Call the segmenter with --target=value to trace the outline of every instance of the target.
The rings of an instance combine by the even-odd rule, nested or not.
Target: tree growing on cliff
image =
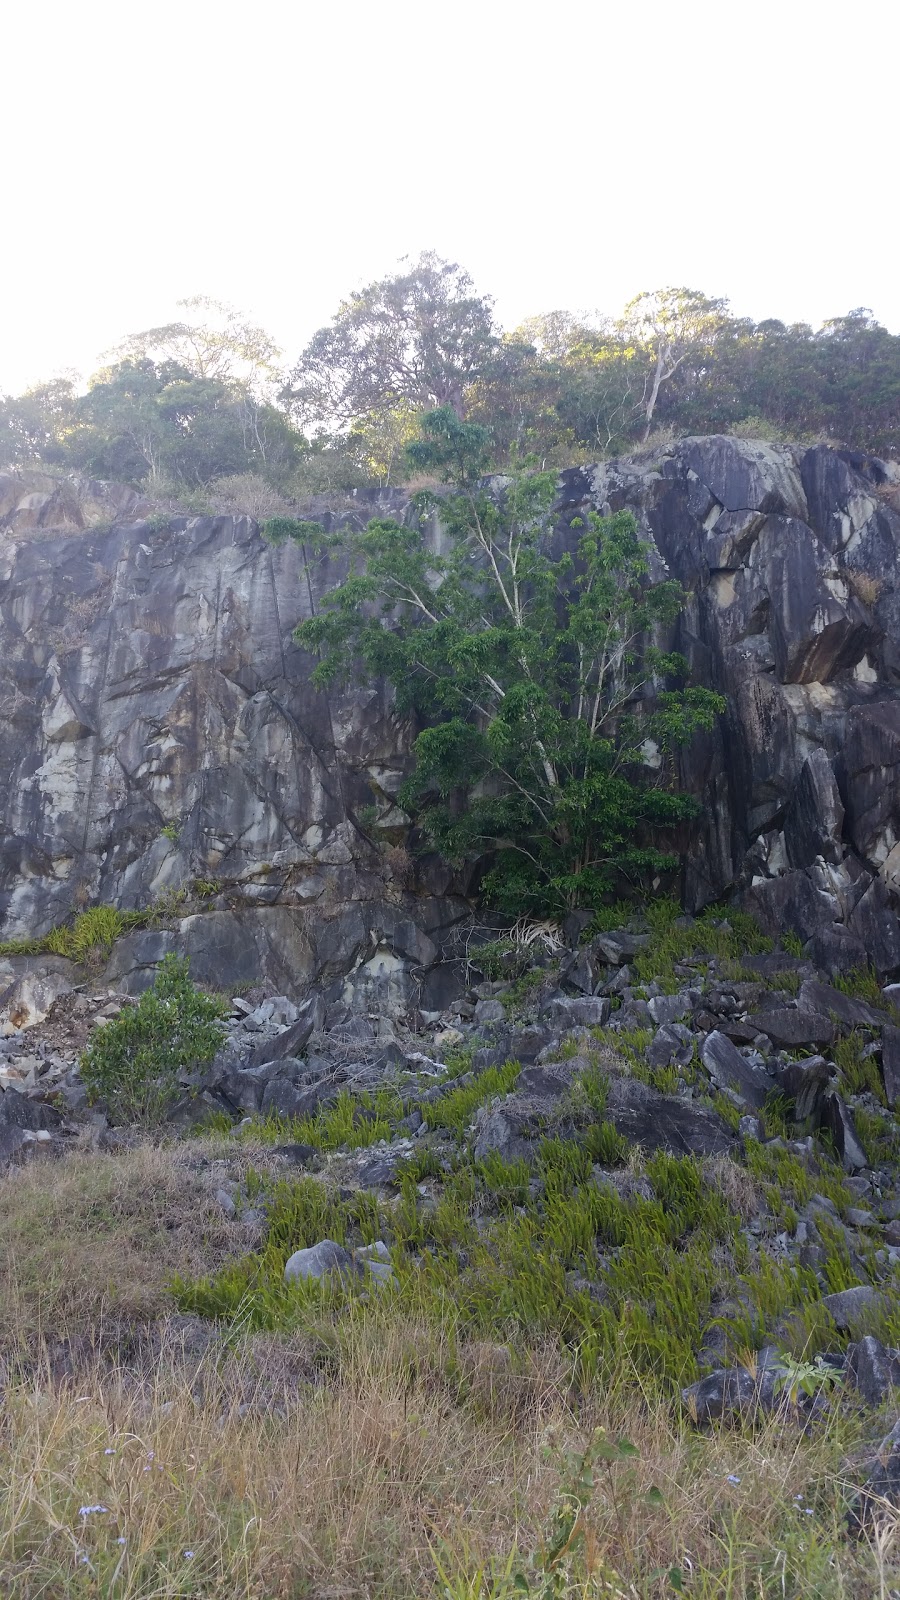
[[[327,596],[321,613],[297,628],[298,643],[320,655],[314,679],[320,685],[361,672],[393,682],[400,707],[425,723],[415,743],[416,769],[401,797],[436,844],[452,858],[489,858],[484,888],[489,901],[505,912],[559,913],[575,905],[596,905],[608,892],[677,865],[670,831],[697,811],[695,802],[674,787],[673,754],[699,728],[708,729],[725,703],[709,690],[686,685],[687,663],[649,643],[654,630],[673,622],[684,598],[677,582],[650,582],[647,550],[628,511],[604,518],[591,514],[577,528],[575,548],[558,554],[550,524],[555,475],[520,470],[500,482],[486,483],[487,434],[446,407],[425,416],[422,441],[409,449],[414,466],[440,472],[452,486],[436,503],[446,537],[441,555],[428,548],[419,529],[379,518],[351,540],[349,576]],[[309,525],[296,524],[296,537],[308,538]]]
[[[462,417],[467,386],[482,372],[497,344],[491,300],[475,294],[471,278],[457,265],[426,251],[408,269],[367,285],[341,304],[331,323],[315,334],[292,372],[288,394],[303,424],[342,428],[352,421],[408,408],[420,411],[446,404]]]

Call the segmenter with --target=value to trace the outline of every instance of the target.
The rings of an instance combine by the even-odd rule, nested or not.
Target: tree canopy
[[[130,481],[186,497],[199,507],[231,494],[248,508],[405,481],[428,469],[407,452],[429,410],[448,406],[457,418],[488,430],[493,461],[503,468],[530,454],[546,470],[626,453],[658,437],[725,432],[807,442],[823,441],[888,455],[900,453],[900,337],[881,326],[864,307],[827,321],[821,328],[735,317],[724,300],[685,286],[639,293],[617,317],[550,311],[506,332],[497,325],[491,298],[479,293],[463,268],[429,251],[342,300],[330,322],[313,336],[288,376],[273,337],[243,314],[203,295],[179,302],[180,320],[130,334],[84,386],[66,375],[0,401],[0,467],[32,463]]]
[[[650,582],[647,556],[631,513],[586,517],[568,554],[554,556],[549,528],[556,474],[520,470],[500,481],[482,481],[489,446],[485,429],[459,420],[448,406],[425,415],[422,440],[409,449],[415,465],[436,470],[452,487],[439,501],[445,549],[436,554],[417,527],[375,518],[362,533],[344,535],[350,575],[326,597],[320,613],[297,628],[297,641],[320,656],[314,680],[323,686],[337,678],[385,677],[395,686],[399,707],[419,719],[415,771],[401,796],[432,840],[451,858],[486,861],[485,896],[504,913],[558,914],[574,906],[597,906],[605,896],[677,866],[673,830],[696,813],[695,801],[676,790],[673,756],[698,728],[708,729],[725,703],[713,692],[687,684],[687,662],[653,641],[679,613],[684,598],[677,582]],[[270,534],[324,543],[322,529],[279,521]]]

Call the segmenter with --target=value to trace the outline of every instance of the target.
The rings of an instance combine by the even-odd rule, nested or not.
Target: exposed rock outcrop
[[[323,693],[311,687],[309,658],[291,643],[294,626],[314,611],[341,569],[292,543],[273,549],[246,517],[154,517],[131,489],[7,477],[0,482],[0,913],[3,938],[41,934],[86,903],[109,902],[127,909],[200,882],[208,908],[167,929],[134,932],[116,948],[109,979],[138,988],[173,942],[190,951],[198,978],[234,986],[263,979],[286,991],[348,979],[353,1003],[397,1010],[416,996],[438,1008],[450,1000],[440,956],[467,907],[463,888],[434,857],[409,864],[407,819],[396,803],[411,738],[383,688]],[[671,643],[685,652],[698,679],[725,692],[730,708],[719,729],[684,753],[683,780],[705,805],[688,854],[684,890],[690,908],[737,889],[773,933],[794,932],[827,972],[872,959],[883,977],[900,972],[900,935],[894,898],[900,878],[900,525],[897,468],[855,452],[795,448],[722,437],[684,440],[662,452],[562,474],[557,540],[586,509],[631,509],[655,551],[654,569],[677,576],[690,597]],[[359,522],[377,508],[408,515],[404,498],[393,491],[340,513]]]

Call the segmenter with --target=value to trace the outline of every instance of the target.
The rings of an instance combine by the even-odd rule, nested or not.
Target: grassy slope
[[[236,1318],[224,1340],[192,1319],[158,1320],[171,1306],[164,1287],[172,1274],[224,1262],[248,1243],[241,1223],[226,1223],[210,1204],[224,1147],[210,1140],[37,1166],[0,1183],[0,1292],[10,1373],[0,1435],[0,1590],[14,1600],[61,1596],[149,1599],[190,1595],[255,1600],[366,1595],[408,1599],[506,1596],[506,1579],[478,1577],[484,1567],[534,1553],[565,1476],[564,1450],[582,1448],[597,1425],[634,1442],[638,1456],[603,1473],[591,1507],[595,1560],[621,1576],[614,1587],[584,1586],[576,1561],[568,1593],[657,1595],[672,1592],[657,1570],[680,1566],[695,1596],[864,1596],[897,1579],[890,1547],[849,1543],[843,1535],[846,1494],[840,1460],[874,1424],[847,1411],[810,1436],[780,1422],[698,1435],[673,1407],[645,1393],[624,1366],[611,1386],[579,1388],[559,1345],[521,1339],[515,1348],[461,1334],[451,1319],[419,1319],[390,1296],[335,1312],[325,1299],[294,1333],[250,1335]],[[650,1486],[661,1489],[663,1504],[647,1503]],[[263,1147],[245,1153],[264,1169]]]

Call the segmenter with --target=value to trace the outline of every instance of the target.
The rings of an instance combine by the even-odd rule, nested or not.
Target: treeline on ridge
[[[581,317],[560,310],[532,318],[510,333],[500,329],[490,296],[480,295],[463,269],[428,253],[346,299],[289,369],[271,336],[226,306],[201,295],[182,302],[183,320],[129,336],[83,388],[72,378],[57,378],[0,401],[0,468],[28,465],[128,481],[203,509],[209,505],[267,515],[311,496],[408,481],[407,445],[419,435],[421,416],[440,405],[489,430],[494,467],[529,458],[546,469],[606,458],[678,435],[723,432],[809,442],[820,440],[893,456],[900,448],[900,340],[860,307],[819,327],[735,317],[725,301],[685,287],[639,294],[618,317]]]

